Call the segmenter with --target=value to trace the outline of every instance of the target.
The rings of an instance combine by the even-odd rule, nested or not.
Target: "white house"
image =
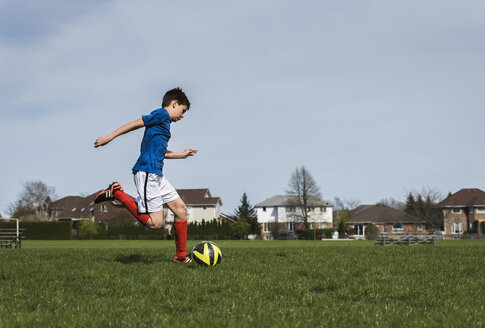
[[[293,203],[294,196],[284,195],[277,195],[257,204],[254,206],[257,212],[258,221],[262,227],[262,238],[268,240],[272,239],[272,225],[276,223],[280,228],[280,232],[289,238],[293,237],[296,230],[304,228],[301,218],[301,209],[297,208]],[[326,201],[312,197],[309,202],[309,218],[308,222],[311,229],[317,229],[332,228],[333,206]]]
[[[222,201],[220,197],[212,197],[209,189],[205,188],[206,189],[177,189],[177,192],[181,198],[185,203],[187,207],[188,218],[188,222],[191,223],[195,222],[199,223],[203,220],[207,222],[216,219],[221,219],[221,213]],[[173,225],[174,216],[172,212],[168,210],[165,214],[165,219],[166,229],[170,230],[172,223]]]

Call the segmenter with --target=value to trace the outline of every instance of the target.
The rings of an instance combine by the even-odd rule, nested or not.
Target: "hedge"
[[[20,222],[19,225],[20,229],[24,229],[22,233],[25,239],[30,240],[67,240],[71,239],[71,222],[61,221],[52,221],[54,222],[46,221],[33,221],[31,222]],[[10,221],[8,222],[0,222],[0,229],[11,228],[16,228],[16,221]]]

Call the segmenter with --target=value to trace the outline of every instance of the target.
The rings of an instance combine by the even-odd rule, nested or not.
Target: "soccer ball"
[[[222,262],[222,253],[219,247],[215,244],[209,241],[205,241],[197,244],[193,249],[191,255],[194,262],[200,265],[205,266],[214,266]]]

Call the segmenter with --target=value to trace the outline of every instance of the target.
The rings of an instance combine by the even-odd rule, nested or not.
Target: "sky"
[[[213,196],[221,197],[224,213],[232,215],[245,191],[252,205],[286,192],[291,172],[304,165],[315,179],[325,200],[354,199],[368,205],[390,197],[402,199],[408,191],[431,187],[445,194],[464,188],[485,188],[484,124],[485,120],[485,2],[477,0],[382,1],[364,0],[338,1],[254,1],[134,1],[0,0],[0,175],[0,214],[8,217],[8,206],[17,199],[25,182],[39,180],[55,188],[57,197],[91,194],[118,180],[129,194],[136,195],[131,170],[138,156],[143,130],[138,130],[119,137],[103,148],[93,148],[95,139],[158,108],[165,91],[177,86],[183,87],[193,105],[182,121],[173,124],[169,150],[180,151],[190,147],[200,150],[196,156],[183,160],[166,160],[165,175],[176,188],[209,188]]]

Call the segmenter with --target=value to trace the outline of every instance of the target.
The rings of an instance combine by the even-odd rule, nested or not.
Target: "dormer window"
[[[76,210],[76,208],[74,208],[73,207],[72,212],[75,212]]]

